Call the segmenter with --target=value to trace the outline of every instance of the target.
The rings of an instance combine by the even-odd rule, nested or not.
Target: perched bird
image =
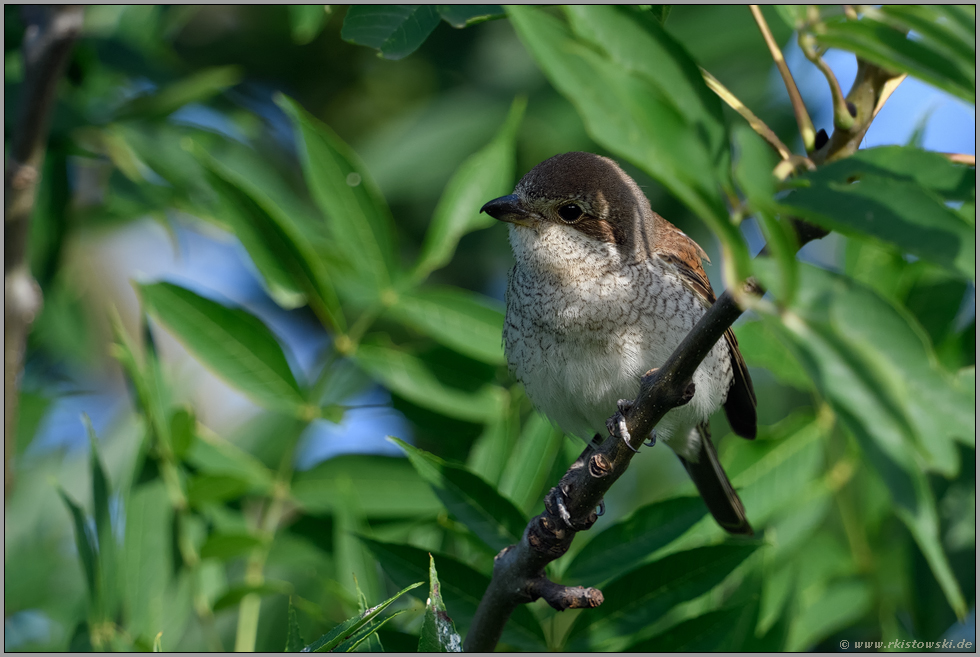
[[[663,363],[716,299],[701,263],[707,256],[696,242],[652,210],[642,190],[613,160],[587,152],[559,154],[537,165],[521,179],[512,194],[487,202],[481,211],[509,224],[509,235],[516,262],[510,274],[506,298],[505,349],[511,372],[522,382],[532,403],[567,433],[586,440],[606,428],[606,420],[623,400],[636,397],[641,375]],[[752,384],[732,330],[728,330],[706,357],[693,376],[695,391],[691,401],[668,412],[658,425],[654,436],[677,453],[717,522],[730,533],[752,534],[743,506],[721,466],[707,430],[708,418],[723,405],[733,430],[742,437],[756,437],[756,402]]]

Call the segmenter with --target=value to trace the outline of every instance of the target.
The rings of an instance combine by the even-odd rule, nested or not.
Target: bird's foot
[[[645,445],[651,447],[655,446],[657,441],[657,432],[655,427],[650,432],[648,439],[644,444]]]
[[[625,442],[626,446],[634,452],[639,451],[631,445],[631,437],[626,425],[625,414],[633,407],[633,400],[621,399],[617,401],[617,411],[614,415],[607,419],[606,426],[610,434],[619,438]]]

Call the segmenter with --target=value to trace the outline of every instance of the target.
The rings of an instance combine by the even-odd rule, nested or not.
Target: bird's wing
[[[658,216],[656,252],[661,259],[673,265],[683,281],[702,301],[706,308],[715,303],[715,296],[702,265],[702,260],[709,260],[702,248],[682,231],[668,221]],[[735,434],[750,439],[755,438],[757,421],[756,408],[756,398],[753,385],[733,331],[730,327],[724,334],[731,356],[733,379],[724,407],[729,422]]]

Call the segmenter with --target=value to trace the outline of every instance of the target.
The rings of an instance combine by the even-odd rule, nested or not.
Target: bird
[[[716,299],[702,264],[708,256],[696,242],[656,212],[638,184],[611,158],[585,152],[570,152],[553,156],[535,166],[518,182],[513,193],[487,202],[480,210],[507,224],[515,263],[508,277],[503,341],[509,369],[522,384],[533,405],[566,433],[587,440],[607,429],[629,441],[622,414],[636,396],[642,375],[662,365]],[[734,333],[729,328],[704,359],[693,376],[694,394],[689,402],[671,410],[661,419],[649,444],[663,442],[679,457],[712,515],[721,527],[732,534],[753,534],[745,509],[722,467],[708,431],[708,419],[722,406],[735,434],[752,440],[756,435],[756,396]],[[618,407],[618,420],[607,426],[607,420]]]

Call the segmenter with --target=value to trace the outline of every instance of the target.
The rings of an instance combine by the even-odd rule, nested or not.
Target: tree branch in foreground
[[[503,549],[495,559],[492,580],[480,603],[464,643],[464,650],[471,652],[493,652],[511,612],[518,606],[542,597],[557,610],[598,606],[602,601],[602,593],[595,588],[567,587],[545,580],[544,567],[567,552],[576,533],[590,528],[597,519],[596,509],[613,483],[624,473],[635,453],[619,438],[609,436],[597,447],[589,445],[545,498],[545,512],[529,521],[519,544]],[[684,403],[693,374],[706,355],[743,311],[737,300],[746,294],[761,295],[764,291],[751,278],[737,294],[728,289],[705,314],[663,365],[642,378],[638,396],[625,417],[633,448],[639,448],[650,432],[669,410]],[[874,115],[885,85],[897,76],[859,59],[858,74],[846,99],[856,107],[854,124],[847,129],[836,128],[827,144],[813,154],[816,162],[823,163],[847,156],[855,152]],[[799,246],[827,235],[827,230],[792,218]]]
[[[12,461],[14,449],[19,392],[17,383],[22,368],[27,334],[42,305],[41,290],[29,270],[27,247],[30,223],[45,153],[49,120],[56,96],[57,84],[66,65],[74,42],[82,28],[83,8],[79,6],[36,6],[23,8],[27,26],[22,47],[24,67],[23,96],[5,170],[4,281],[4,494],[6,499],[13,487]]]

